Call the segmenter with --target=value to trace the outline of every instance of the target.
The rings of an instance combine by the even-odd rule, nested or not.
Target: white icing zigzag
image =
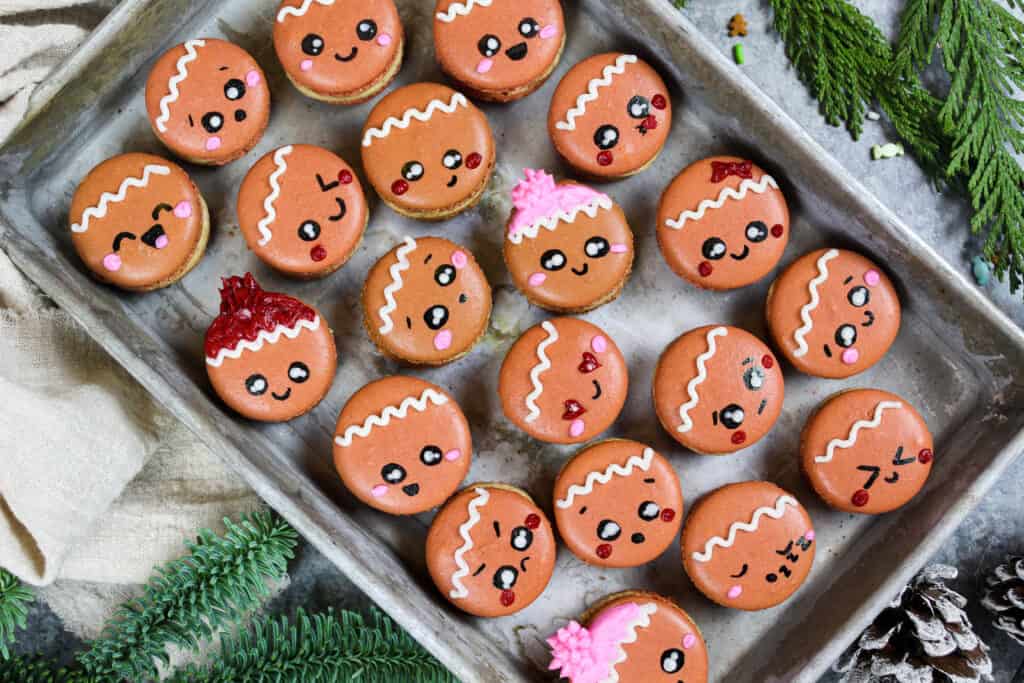
[[[524,401],[530,411],[524,420],[529,424],[539,417],[541,412],[535,401],[543,393],[543,386],[540,380],[540,375],[551,368],[551,363],[545,352],[548,347],[559,339],[558,331],[550,321],[543,321],[542,326],[548,336],[537,346],[537,355],[540,361],[530,370],[530,378],[534,388]]]
[[[582,486],[575,484],[569,487],[565,498],[556,502],[557,507],[564,509],[571,507],[574,501],[575,497],[588,495],[593,492],[595,484],[607,484],[615,474],[624,478],[631,476],[635,467],[645,472],[649,470],[655,452],[649,447],[644,449],[642,456],[635,455],[630,457],[624,467],[615,462],[602,471],[595,471],[588,473]]]
[[[277,22],[282,23],[289,16],[301,17],[306,14],[313,3],[315,2],[320,5],[329,6],[334,4],[335,0],[303,0],[302,5],[297,8],[289,6],[281,9],[277,16]]]
[[[159,175],[163,176],[170,175],[171,169],[167,166],[151,164],[144,166],[142,178],[128,177],[123,180],[116,194],[106,192],[102,193],[96,206],[86,208],[82,213],[81,223],[76,223],[71,226],[71,230],[76,233],[82,233],[87,231],[89,227],[89,222],[91,218],[101,219],[105,217],[110,204],[124,202],[129,188],[144,188],[148,185],[151,175]]]
[[[705,363],[712,358],[717,351],[715,337],[726,336],[728,332],[727,328],[720,326],[709,331],[707,335],[708,350],[697,357],[698,374],[688,383],[687,390],[690,400],[680,406],[679,412],[682,423],[677,429],[680,433],[687,433],[693,428],[694,424],[688,412],[698,405],[699,399],[696,388],[706,380],[708,375]]]
[[[259,351],[265,343],[273,344],[277,343],[282,335],[289,339],[294,339],[305,329],[313,331],[318,330],[320,323],[320,317],[316,315],[312,321],[303,319],[290,328],[284,325],[278,325],[272,332],[260,331],[254,341],[242,339],[234,349],[222,348],[215,358],[207,357],[205,362],[214,367],[220,367],[225,358],[238,359],[244,351]]]
[[[777,181],[771,176],[766,174],[757,183],[751,179],[744,179],[741,183],[738,190],[728,187],[723,189],[716,200],[705,199],[700,202],[696,211],[686,210],[680,213],[677,219],[667,219],[665,225],[671,229],[677,230],[682,229],[688,220],[701,220],[708,209],[720,209],[728,199],[734,199],[739,201],[745,198],[748,192],[753,192],[757,194],[762,194],[770,188],[778,189]]]
[[[451,23],[459,16],[467,16],[472,10],[474,6],[490,7],[493,0],[466,0],[466,3],[458,2],[453,2],[446,12],[438,12],[435,17],[440,21],[446,23]]]
[[[575,208],[570,212],[561,209],[554,215],[542,218],[535,223],[523,229],[509,234],[507,239],[514,244],[520,244],[524,238],[536,238],[541,228],[554,231],[559,222],[572,224],[581,212],[591,218],[595,217],[599,209],[610,210],[613,206],[612,200],[605,194],[588,203]]]
[[[585,113],[587,105],[598,98],[598,90],[602,87],[610,86],[614,76],[621,75],[625,72],[626,64],[636,63],[639,59],[634,55],[623,54],[616,58],[615,63],[605,67],[602,71],[602,76],[591,80],[588,85],[587,91],[579,96],[576,102],[576,106],[568,110],[565,119],[556,123],[556,129],[573,132],[576,128],[575,120]]]
[[[392,116],[387,118],[379,128],[371,128],[366,131],[362,143],[363,147],[368,147],[372,145],[374,139],[382,139],[388,136],[393,128],[407,129],[413,119],[424,123],[429,121],[436,111],[440,111],[446,114],[452,114],[459,106],[468,106],[468,101],[463,94],[455,92],[447,104],[440,100],[432,100],[427,106],[425,110],[411,108],[405,111],[401,119]]]
[[[637,630],[640,628],[648,628],[650,625],[650,617],[657,612],[657,605],[653,603],[648,603],[640,607],[640,615],[626,626],[629,633],[627,637],[618,643],[618,656],[611,666],[609,674],[601,683],[617,683],[621,680],[616,670],[617,666],[627,660],[627,655],[623,646],[634,643],[638,637]]]
[[[465,542],[455,551],[454,558],[458,568],[452,575],[452,583],[454,587],[449,594],[452,599],[460,599],[468,596],[469,592],[461,580],[470,573],[470,568],[463,557],[465,553],[472,549],[474,545],[469,533],[480,520],[479,508],[485,505],[489,499],[489,493],[485,488],[478,487],[473,490],[476,495],[468,504],[469,519],[459,527],[459,534]]]
[[[851,447],[856,443],[858,432],[862,429],[875,429],[880,425],[884,411],[888,409],[899,409],[903,407],[903,403],[892,401],[882,401],[877,404],[871,420],[861,420],[854,423],[846,439],[833,439],[827,443],[825,456],[815,456],[815,463],[826,463],[831,461],[837,448],[846,449]]]
[[[449,400],[445,395],[431,388],[426,388],[419,397],[410,396],[402,400],[398,406],[386,406],[380,414],[372,414],[360,425],[351,425],[345,429],[343,434],[335,437],[335,443],[342,447],[349,447],[355,437],[366,438],[374,427],[387,427],[392,419],[405,419],[410,409],[421,413],[428,409],[428,403],[438,406],[446,404]]]
[[[800,315],[803,325],[795,331],[794,338],[798,347],[794,352],[794,357],[803,357],[808,351],[808,346],[805,339],[806,334],[814,327],[810,314],[818,305],[820,301],[818,287],[827,280],[829,274],[827,263],[839,255],[838,249],[830,249],[817,260],[818,275],[809,282],[810,301],[801,308]]]
[[[757,531],[762,516],[767,516],[773,519],[779,519],[785,514],[787,506],[797,507],[797,501],[789,495],[781,495],[772,507],[767,506],[759,508],[755,511],[749,523],[739,522],[733,523],[729,530],[727,539],[717,536],[713,537],[706,542],[704,552],[694,552],[692,558],[701,563],[710,561],[715,547],[730,548],[734,543],[737,535],[740,531],[749,532]]]
[[[379,329],[380,334],[388,334],[395,328],[390,315],[397,307],[397,303],[394,297],[394,293],[400,290],[404,285],[401,272],[408,269],[410,265],[407,255],[416,249],[417,244],[414,238],[407,236],[404,241],[404,245],[398,248],[396,254],[397,262],[390,267],[389,272],[393,281],[384,288],[385,305],[379,309],[379,315],[383,322]]]
[[[257,226],[261,237],[258,241],[258,246],[265,246],[272,238],[270,227],[276,220],[277,216],[273,203],[279,198],[281,190],[278,179],[287,171],[287,163],[285,159],[293,150],[293,146],[289,145],[276,150],[273,157],[276,168],[269,177],[269,183],[271,187],[271,192],[265,199],[263,204],[265,213],[264,217],[259,221]]]
[[[169,79],[168,86],[169,93],[160,99],[159,106],[160,114],[154,122],[160,132],[166,132],[170,116],[169,105],[177,100],[180,94],[177,86],[188,77],[187,65],[198,57],[196,49],[205,46],[206,42],[201,39],[185,41],[184,47],[186,52],[178,61],[176,65],[176,74]]]

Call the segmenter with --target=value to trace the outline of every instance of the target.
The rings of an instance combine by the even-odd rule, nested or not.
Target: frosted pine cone
[[[980,603],[994,615],[994,625],[1024,646],[1024,557],[1016,556],[1009,556],[986,577],[986,592]]]

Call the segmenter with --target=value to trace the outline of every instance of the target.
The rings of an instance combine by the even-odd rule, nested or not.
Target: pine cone
[[[986,592],[980,603],[993,614],[995,627],[1002,630],[1019,643],[1024,645],[1024,557],[1016,556],[1008,556],[1004,563],[996,567],[986,578]]]
[[[974,632],[965,612],[966,598],[946,586],[943,581],[957,577],[957,569],[944,565],[933,565],[922,570],[876,618],[852,647],[847,662],[836,663],[835,670],[844,674],[841,683],[975,683],[992,680],[992,666],[987,647]]]

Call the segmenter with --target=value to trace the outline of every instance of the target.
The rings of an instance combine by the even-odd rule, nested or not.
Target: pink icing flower
[[[509,234],[515,234],[542,221],[552,219],[560,213],[571,213],[576,210],[602,198],[610,200],[607,196],[589,187],[576,183],[557,185],[552,175],[542,170],[524,169],[524,179],[518,182],[512,192],[513,203],[516,209],[509,226]]]
[[[609,676],[621,653],[621,644],[632,636],[635,629],[645,614],[636,603],[628,602],[603,611],[594,619],[589,628],[581,626],[578,622],[572,621],[547,640],[552,652],[552,659],[548,670],[559,670],[559,675],[573,683],[599,683]]]

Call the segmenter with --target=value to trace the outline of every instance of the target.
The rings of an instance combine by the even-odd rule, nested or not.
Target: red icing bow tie
[[[601,367],[601,365],[593,354],[589,352],[583,352],[582,356],[582,360],[578,367],[578,371],[584,374],[590,373]]]
[[[748,161],[736,162],[730,162],[712,161],[712,173],[711,182],[721,182],[730,176],[736,176],[745,179],[752,179],[752,162]]]

